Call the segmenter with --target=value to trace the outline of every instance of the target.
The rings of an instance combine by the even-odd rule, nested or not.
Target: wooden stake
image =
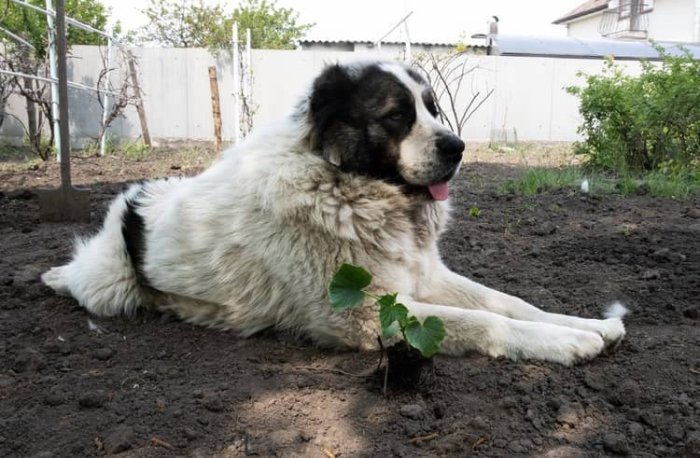
[[[214,148],[217,153],[221,152],[222,134],[222,126],[219,94],[216,67],[210,66],[208,69],[210,82],[211,96],[214,131]]]
[[[137,101],[136,102],[136,106],[141,126],[143,140],[145,145],[150,148],[152,146],[144,109],[143,101],[133,56],[129,52],[127,59],[132,83]]]

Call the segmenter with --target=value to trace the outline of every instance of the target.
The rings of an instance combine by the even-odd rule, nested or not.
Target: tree
[[[437,102],[440,120],[461,137],[467,122],[472,116],[495,91],[486,87],[480,90],[474,83],[474,77],[473,73],[479,69],[478,64],[470,65],[469,55],[462,46],[458,46],[454,51],[442,54],[424,53],[418,55],[412,62],[413,67],[421,73],[432,88],[434,98]],[[467,77],[471,77],[471,94],[467,95],[462,93],[463,85]]]
[[[220,4],[208,6],[201,0],[195,3],[184,0],[149,0],[149,6],[142,12],[149,18],[149,23],[136,32],[134,41],[155,43],[160,45],[176,47],[202,47],[214,50],[228,48],[232,40],[232,25],[235,20],[239,26],[239,40],[243,41],[245,30],[250,27],[252,36],[252,47],[257,48],[280,49],[294,49],[294,41],[302,37],[313,24],[298,24],[298,14],[292,9],[277,7],[275,2],[264,0],[246,0],[228,15]]]
[[[252,41],[252,47],[260,49],[294,49],[295,41],[303,37],[308,30],[312,28],[314,24],[297,24],[298,14],[293,9],[285,8],[277,8],[275,2],[270,3],[265,0],[245,0],[243,4],[233,11],[233,20],[239,24],[239,33],[243,33],[247,28],[251,29]]]
[[[48,32],[47,18],[44,14],[29,8],[7,1],[0,13],[0,26],[29,43],[30,46],[13,39],[9,35],[0,33],[0,67],[30,75],[47,76]],[[30,146],[44,159],[48,158],[52,149],[54,136],[50,94],[46,83],[29,78],[9,77],[4,83],[9,92],[16,91],[26,99],[27,123],[25,129]],[[107,20],[107,10],[98,0],[65,0],[66,15],[99,29],[105,27]],[[67,46],[77,44],[104,44],[104,38],[97,34],[69,26],[67,33]],[[49,140],[44,142],[42,127],[44,120],[48,121],[49,129]],[[27,3],[43,8],[46,3],[42,0],[27,0]],[[0,112],[4,112],[4,103],[0,108]]]

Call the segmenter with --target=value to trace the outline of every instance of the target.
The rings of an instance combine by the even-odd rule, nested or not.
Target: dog
[[[603,319],[589,319],[546,312],[520,299],[489,288],[450,271],[441,260],[437,242],[448,220],[449,183],[463,164],[464,142],[439,122],[437,102],[426,80],[409,67],[395,62],[367,61],[326,66],[285,121],[257,132],[229,150],[207,170],[195,177],[157,180],[132,185],[112,202],[102,228],[91,239],[77,240],[72,260],[66,265],[50,269],[42,275],[43,282],[58,293],[74,297],[87,311],[100,316],[131,315],[140,307],[172,312],[186,322],[234,331],[244,337],[272,327],[311,339],[320,346],[368,350],[377,348],[380,331],[377,305],[370,301],[353,310],[334,312],[328,303],[327,288],[335,271],[343,262],[363,266],[372,273],[375,292],[399,292],[398,298],[418,320],[435,315],[443,320],[447,333],[440,352],[454,356],[476,351],[494,357],[543,360],[568,365],[587,360],[622,341],[624,306],[614,303]]]

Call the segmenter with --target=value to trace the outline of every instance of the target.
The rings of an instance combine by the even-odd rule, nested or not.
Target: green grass
[[[614,177],[596,173],[585,172],[581,167],[549,168],[536,167],[529,170],[519,179],[508,181],[498,188],[500,192],[530,195],[538,194],[549,190],[569,188],[574,189],[579,189],[584,179],[589,181],[589,192],[593,194],[620,194],[625,196],[646,194],[656,197],[678,198],[683,199],[700,190],[700,171],[671,175],[658,172],[650,172],[638,177],[627,176],[621,177]]]

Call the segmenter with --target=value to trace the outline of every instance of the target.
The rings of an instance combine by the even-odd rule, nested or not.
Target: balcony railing
[[[649,25],[648,13],[652,11],[653,5],[652,0],[620,0],[617,2],[610,2],[611,7],[604,11],[599,27],[599,31],[602,36],[613,38],[642,39],[646,39],[648,34],[648,23]]]

